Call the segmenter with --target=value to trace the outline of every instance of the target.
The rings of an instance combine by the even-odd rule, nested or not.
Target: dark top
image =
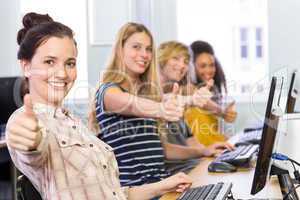
[[[165,168],[163,148],[158,133],[158,125],[156,120],[149,118],[144,118],[132,116],[126,116],[116,113],[106,112],[104,106],[104,94],[107,89],[113,87],[117,87],[125,91],[115,83],[105,83],[107,84],[102,84],[96,94],[96,117],[101,131],[98,137],[113,148],[118,162],[120,174],[120,181],[122,186],[130,186],[141,185],[147,183],[151,183],[159,181],[169,175]]]

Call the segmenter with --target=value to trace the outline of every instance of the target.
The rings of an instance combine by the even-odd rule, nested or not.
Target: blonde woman
[[[102,130],[98,137],[114,148],[120,171],[120,179],[122,185],[140,185],[144,183],[151,183],[162,179],[170,175],[166,171],[164,162],[165,158],[172,159],[183,159],[194,158],[202,156],[203,152],[196,148],[192,147],[184,147],[161,142],[158,132],[158,124],[157,119],[169,121],[177,121],[183,116],[183,104],[177,101],[178,85],[173,86],[171,97],[161,102],[161,97],[160,87],[158,79],[155,62],[155,49],[153,39],[151,34],[146,27],[141,24],[133,23],[126,23],[119,31],[116,42],[113,49],[112,57],[103,76],[102,82],[96,93],[96,105],[94,111],[94,117],[90,118],[91,123],[96,121],[96,125]]]
[[[190,54],[188,48],[185,44],[175,41],[168,41],[161,44],[158,49],[158,58],[160,77],[160,82],[163,89],[166,95],[170,92],[170,86],[175,83],[179,83],[182,96],[181,97],[186,103],[189,107],[187,109],[187,113],[190,109],[209,110],[205,112],[211,112],[211,110],[219,109],[219,106],[214,103],[211,99],[206,97],[205,94],[209,96],[210,92],[208,91],[210,87],[202,87],[199,89],[190,82],[188,76],[188,66],[190,62]],[[221,142],[217,143],[212,143],[206,147],[202,145],[202,143],[197,142],[197,133],[194,138],[189,133],[188,129],[181,127],[186,125],[184,122],[181,122],[181,126],[178,125],[179,129],[176,130],[173,122],[173,129],[169,130],[170,139],[174,138],[175,134],[179,141],[174,141],[185,145],[196,146],[201,149],[205,152],[204,156],[212,156],[218,153],[220,149],[227,148],[232,149],[232,146],[227,143]]]

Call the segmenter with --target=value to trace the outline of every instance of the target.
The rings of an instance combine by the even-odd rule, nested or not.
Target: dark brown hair
[[[193,63],[195,63],[196,59],[200,54],[205,53],[211,54],[215,58],[215,62],[216,72],[214,78],[214,82],[217,88],[220,93],[222,92],[222,85],[224,86],[225,92],[226,93],[227,93],[227,89],[226,78],[224,72],[220,63],[216,57],[212,46],[207,42],[198,40],[199,41],[194,41],[190,46],[191,49],[193,54]],[[197,76],[197,83],[201,83],[202,81]]]
[[[73,39],[75,44],[77,44],[73,38],[73,31],[67,26],[55,21],[47,14],[39,14],[31,12],[26,14],[23,18],[22,22],[24,27],[19,30],[17,37],[17,41],[19,45],[18,55],[18,59],[22,59],[31,60],[37,48],[44,42],[51,37],[60,37],[58,38],[67,37]]]
[[[34,55],[37,49],[40,45],[51,37],[57,37],[61,38],[64,37],[68,37],[74,40],[75,45],[77,45],[73,37],[73,31],[67,26],[55,21],[47,14],[39,14],[32,12],[26,14],[23,18],[22,22],[24,27],[18,31],[17,38],[17,43],[19,44],[19,48],[17,56],[19,60],[24,59],[30,61]],[[29,92],[28,79],[24,78],[22,82],[22,96]]]

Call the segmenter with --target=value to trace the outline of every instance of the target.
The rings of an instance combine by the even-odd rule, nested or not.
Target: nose
[[[66,78],[67,75],[66,68],[64,65],[60,65],[59,68],[58,66],[55,72],[55,76],[61,78]]]
[[[147,49],[142,49],[141,51],[141,55],[143,59],[148,59],[150,54]]]
[[[187,66],[186,61],[185,63],[185,59],[181,59],[178,61],[178,66],[179,64],[180,68],[186,68]]]

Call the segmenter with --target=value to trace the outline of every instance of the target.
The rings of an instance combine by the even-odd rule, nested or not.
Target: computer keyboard
[[[243,166],[248,164],[251,157],[258,149],[259,145],[247,144],[249,145],[241,145],[237,147],[233,150],[232,151],[228,150],[226,150],[221,154],[217,157],[216,157],[215,161],[222,162],[226,162],[231,164],[235,166]]]
[[[260,141],[262,136],[262,129],[259,129],[257,130],[246,132],[243,134],[241,134],[239,139],[237,143],[244,143],[259,144]]]
[[[262,136],[262,129],[257,129],[257,130],[245,132],[240,132],[233,136],[229,138],[228,142],[236,146],[251,144],[259,144]]]
[[[232,183],[220,183],[222,182],[215,184],[211,184],[194,188],[192,188],[183,193],[177,200],[223,200],[227,199],[232,187]]]

